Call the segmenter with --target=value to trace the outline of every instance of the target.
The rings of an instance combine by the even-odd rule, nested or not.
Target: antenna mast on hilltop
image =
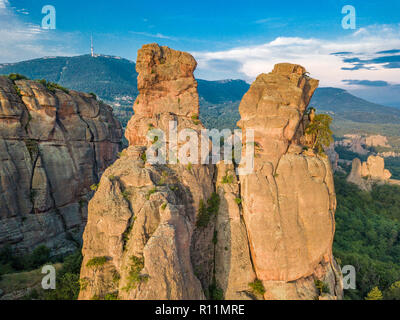
[[[94,53],[93,37],[91,34],[91,55],[93,58],[95,54]]]

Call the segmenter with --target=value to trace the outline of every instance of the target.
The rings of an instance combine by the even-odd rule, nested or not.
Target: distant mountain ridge
[[[332,112],[335,116],[344,120],[350,120],[355,122],[368,123],[389,123],[400,124],[400,109],[384,106],[361,99],[351,94],[345,90],[331,87],[326,87],[317,89],[312,99],[311,103],[317,110],[327,112]]]
[[[120,108],[120,97],[129,97],[126,101],[124,108],[130,107],[133,99],[138,95],[137,84],[137,74],[134,62],[120,57],[101,55],[83,55],[71,57],[48,57],[9,64],[0,64],[0,74],[20,73],[32,79],[44,79],[58,83],[65,87],[79,91],[96,93],[100,98],[109,102],[118,101],[114,108]],[[400,109],[379,105],[357,97],[342,89],[326,87],[317,89],[311,103],[319,111],[325,112],[334,116],[335,121],[349,121],[361,124],[400,124]],[[239,119],[238,104],[251,85],[242,80],[230,80],[210,81],[198,79],[198,88],[202,113],[201,117],[206,126],[219,128],[228,127],[234,128]]]
[[[126,59],[110,56],[97,55],[95,58],[90,55],[81,55],[83,56],[65,57],[49,57],[20,62],[11,64],[4,64],[0,65],[0,74],[19,73],[24,75],[31,79],[44,79],[58,83],[63,86],[74,90],[86,92],[94,92],[103,99],[111,100],[116,96],[121,96],[126,95],[135,96],[138,94],[137,87],[137,74],[135,70],[135,63]]]

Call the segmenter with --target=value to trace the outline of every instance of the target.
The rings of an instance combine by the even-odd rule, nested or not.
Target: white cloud
[[[353,52],[352,56],[364,59],[376,57],[376,52],[385,50],[400,49],[400,24],[397,25],[375,25],[360,29],[348,36],[331,40],[312,38],[288,37],[279,37],[269,43],[246,47],[239,47],[223,51],[192,52],[199,64],[199,72],[203,76],[209,74],[215,79],[220,78],[232,77],[232,70],[228,70],[225,76],[223,71],[215,69],[215,61],[230,61],[239,64],[235,72],[237,78],[244,78],[249,81],[253,81],[258,74],[270,72],[276,63],[287,62],[301,64],[310,72],[313,77],[321,80],[321,86],[347,87],[341,80],[345,79],[356,79],[383,80],[393,83],[399,83],[399,69],[386,69],[379,65],[372,65],[374,70],[342,70],[342,67],[349,67],[353,65],[343,63],[343,57],[331,54],[337,52]]]
[[[9,5],[8,0],[0,0],[0,9],[4,9]]]
[[[162,39],[174,40],[178,40],[174,37],[169,36],[159,33],[154,33],[156,34],[145,32],[141,32],[131,31],[132,34],[140,35],[146,37]]]
[[[50,55],[54,56],[59,55],[73,55],[73,50],[67,50],[72,44],[72,35],[67,33],[62,34],[56,30],[43,30],[40,25],[34,23],[24,22],[18,14],[22,14],[26,16],[29,13],[24,9],[18,11],[10,6],[8,0],[0,0],[0,18],[1,22],[0,27],[0,63],[14,62],[29,59],[37,58]]]

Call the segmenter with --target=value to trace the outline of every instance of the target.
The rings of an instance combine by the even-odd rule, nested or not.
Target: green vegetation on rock
[[[200,200],[198,216],[196,226],[197,224],[197,227],[203,228],[207,227],[212,217],[217,215],[219,210],[220,201],[220,197],[217,193],[213,193],[210,198],[210,199],[207,200],[207,205],[205,204],[203,200]]]

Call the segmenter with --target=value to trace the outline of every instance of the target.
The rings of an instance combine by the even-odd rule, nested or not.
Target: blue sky
[[[11,62],[53,55],[75,55],[88,53],[90,48],[90,33],[94,35],[96,53],[114,55],[135,60],[137,50],[145,43],[155,42],[192,53],[199,62],[196,76],[206,79],[240,78],[250,82],[260,73],[270,71],[274,63],[284,61],[302,64],[310,71],[311,75],[321,80],[321,85],[342,87],[372,100],[394,104],[400,101],[400,38],[400,0],[373,1],[360,0],[346,1],[339,0],[277,1],[242,1],[230,0],[174,1],[80,0],[0,0],[0,63]],[[57,30],[45,30],[41,29],[42,7],[49,4],[56,8]],[[342,29],[343,5],[352,5],[356,10],[356,30]]]

